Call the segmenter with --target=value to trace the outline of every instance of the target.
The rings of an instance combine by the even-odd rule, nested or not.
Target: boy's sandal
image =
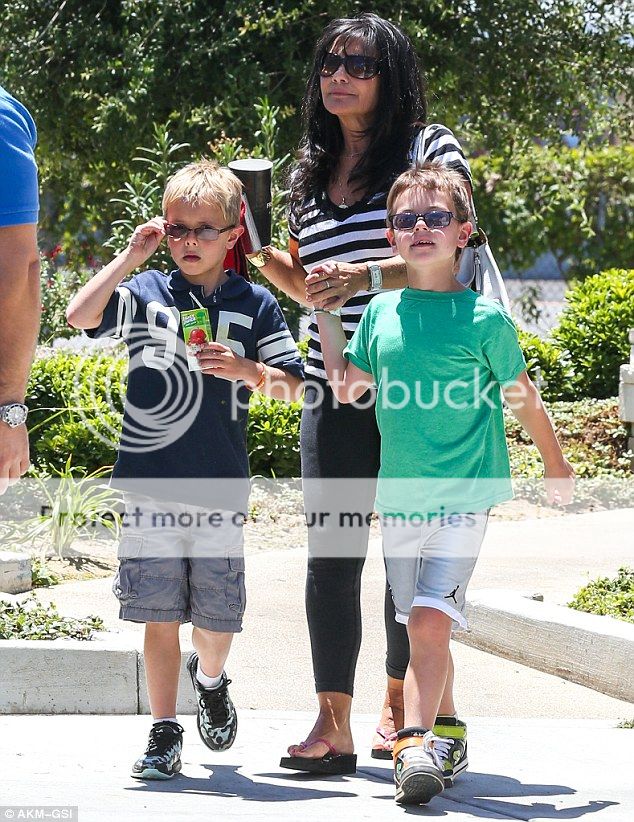
[[[384,760],[392,760],[393,756],[393,749],[397,736],[396,731],[390,732],[378,725],[375,735],[371,752],[371,757],[375,759]]]
[[[328,748],[328,752],[323,756],[318,758],[310,758],[295,756],[282,757],[280,761],[280,767],[320,775],[343,775],[356,773],[356,764],[357,758],[355,754],[343,754],[338,752],[334,746],[325,739],[320,737],[309,741],[302,741],[298,746],[302,751],[318,742],[322,743]]]

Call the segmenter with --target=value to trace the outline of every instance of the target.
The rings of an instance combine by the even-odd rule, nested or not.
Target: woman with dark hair
[[[470,169],[453,134],[442,125],[425,126],[426,106],[422,77],[411,41],[396,26],[373,14],[364,13],[354,18],[331,21],[318,42],[303,104],[304,131],[297,164],[291,179],[290,254],[267,246],[254,261],[271,283],[301,303],[319,310],[341,310],[345,333],[350,340],[368,303],[379,290],[405,287],[405,266],[386,240],[386,195],[394,179],[412,163],[436,160],[458,169],[470,193]],[[326,379],[315,317],[309,325],[309,347],[301,437],[302,474],[309,535],[306,605],[319,707],[318,718],[306,741],[291,747],[281,766],[324,774],[349,773],[355,770],[350,720],[354,675],[361,638],[360,581],[365,557],[379,461],[380,440],[370,391],[355,404],[338,406]],[[386,587],[385,602],[388,688],[371,755],[390,759],[396,731],[403,726],[402,687],[409,656],[406,627],[396,622],[393,601]],[[450,665],[441,711],[445,735],[464,739],[464,724],[455,718],[452,693],[453,672]],[[363,514],[343,528],[328,514],[345,511]],[[466,767],[466,751],[463,743],[457,770]]]

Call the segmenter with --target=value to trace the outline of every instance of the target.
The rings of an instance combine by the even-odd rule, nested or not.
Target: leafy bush
[[[116,456],[116,446],[122,418],[127,362],[120,355],[99,353],[82,354],[49,351],[34,362],[31,372],[26,401],[30,408],[29,429],[32,460],[37,466],[63,470],[69,454],[73,454],[75,466],[91,471],[114,463]]]
[[[247,444],[252,474],[282,478],[300,476],[300,457],[299,432],[301,413],[301,402],[286,403],[270,399],[262,395],[256,395],[251,399]]]
[[[32,588],[47,587],[61,583],[60,577],[50,569],[45,559],[37,558],[32,558],[31,564],[32,570]]]
[[[39,344],[50,344],[55,338],[69,338],[81,333],[69,325],[66,319],[66,309],[71,299],[91,276],[88,270],[74,270],[63,267],[58,267],[55,262],[58,252],[57,248],[50,253],[41,257],[41,308],[42,312],[39,336]]]
[[[76,539],[95,537],[96,528],[104,529],[118,538],[120,530],[119,514],[121,494],[99,481],[110,475],[111,465],[88,473],[84,469],[72,467],[70,455],[61,471],[53,470],[53,476],[40,474],[36,479],[43,503],[40,514],[19,524],[9,536],[15,544],[25,545],[43,541],[42,557],[55,554],[63,557]]]
[[[577,610],[589,613],[612,616],[622,620],[634,623],[634,568],[628,567],[621,567],[614,578],[603,577],[590,582],[579,590],[568,606]]]
[[[508,150],[480,156],[472,160],[478,215],[502,267],[520,269],[532,265],[541,252],[552,251],[562,276],[584,277],[608,267],[628,267],[634,257],[634,231],[626,216],[634,210],[634,147],[627,144],[594,148],[584,146],[573,150],[560,145],[543,146],[510,144]]]
[[[576,397],[586,396],[600,398],[615,396],[618,392],[620,365],[629,360],[628,330],[634,326],[634,270],[612,269],[578,282],[567,293],[567,305],[562,313],[558,327],[553,331],[553,340],[563,349],[567,351],[573,371],[572,385]]]
[[[521,330],[518,333],[521,347],[527,363],[527,369],[531,378],[538,386],[543,399],[547,401],[568,400],[573,399],[571,379],[572,371],[565,353],[552,341],[543,339],[532,333]]]
[[[574,467],[577,477],[583,479],[602,477],[631,478],[630,461],[627,448],[628,432],[618,416],[618,405],[615,399],[594,400],[586,399],[578,402],[558,402],[549,404],[548,408],[564,452]],[[505,422],[513,476],[538,477],[542,475],[542,464],[537,450],[510,411],[505,410]]]
[[[0,599],[0,639],[12,639],[49,640],[63,638],[70,638],[84,640],[92,639],[93,633],[104,629],[103,621],[99,617],[91,616],[81,619],[61,617],[53,603],[47,606],[41,605],[34,596],[30,596],[18,603],[10,603]]]

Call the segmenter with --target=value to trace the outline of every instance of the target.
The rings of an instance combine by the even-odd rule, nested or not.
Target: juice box
[[[187,356],[188,367],[190,371],[199,371],[201,368],[195,355],[198,351],[202,350],[203,344],[213,341],[212,331],[209,316],[208,308],[198,308],[180,312],[181,319]]]

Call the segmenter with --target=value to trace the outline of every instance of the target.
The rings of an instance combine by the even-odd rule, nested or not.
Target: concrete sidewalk
[[[236,638],[228,666],[238,704],[244,707],[267,710],[311,710],[315,704],[308,635],[304,610],[305,550],[287,550],[252,554],[247,560],[248,605],[243,633]],[[587,580],[602,574],[614,574],[621,564],[634,564],[634,509],[513,522],[492,521],[474,576],[472,588],[504,588],[528,594],[543,592],[546,602],[562,604]],[[452,647],[457,668],[456,691],[459,710],[466,715],[529,718],[612,719],[616,721],[634,718],[633,705],[564,680],[455,642]],[[385,676],[383,611],[384,571],[379,540],[373,540],[364,572],[362,594],[363,638],[355,686],[354,709],[367,714],[378,710]],[[118,605],[110,589],[109,578],[39,589],[36,595],[43,601],[54,601],[62,613],[75,616],[98,613],[110,629],[142,645],[142,626],[118,621]],[[184,650],[190,648],[190,629],[186,625],[181,632]]]
[[[182,774],[167,783],[139,783],[128,776],[130,765],[144,749],[149,727],[148,716],[0,716],[0,820],[7,817],[2,806],[78,806],[80,822],[222,819],[375,820],[402,819],[404,814],[450,820],[497,819],[542,820],[575,819],[590,815],[599,822],[628,822],[634,818],[634,789],[631,774],[634,757],[634,730],[616,729],[617,720],[634,720],[634,705],[455,642],[452,647],[457,668],[456,697],[461,717],[468,719],[470,770],[453,788],[423,808],[403,810],[395,805],[390,763],[371,760],[369,750],[384,686],[383,651],[385,644],[382,624],[384,573],[378,540],[373,542],[364,575],[362,598],[364,633],[356,680],[353,729],[359,766],[357,776],[317,779],[280,770],[277,764],[287,745],[305,738],[314,720],[314,696],[303,597],[306,553],[294,549],[250,555],[247,566],[248,606],[244,632],[236,638],[227,669],[234,682],[230,689],[241,719],[235,747],[223,754],[211,754],[199,740],[193,716],[178,715],[186,730]],[[542,592],[548,602],[563,603],[590,577],[615,573],[620,565],[634,562],[634,510],[517,522],[492,522],[474,578],[474,587],[513,589],[526,594]],[[57,602],[62,613],[79,616],[97,612],[124,639],[140,646],[142,627],[119,622],[108,578],[38,590],[40,600]],[[24,690],[45,688],[49,669],[26,667],[21,673]],[[88,671],[106,696],[108,677],[97,667]],[[191,685],[182,688],[183,701],[191,705]],[[189,629],[182,628],[183,648],[189,647]],[[76,679],[68,679],[68,689],[81,687]]]
[[[216,755],[202,746],[192,716],[184,719],[183,773],[166,782],[139,782],[128,777],[129,767],[144,748],[149,725],[147,717],[98,717],[76,716],[0,718],[0,764],[3,776],[0,802],[5,806],[76,806],[79,822],[121,822],[221,820],[330,820],[397,820],[409,815],[450,820],[569,820],[588,816],[598,822],[629,822],[634,816],[634,790],[630,769],[634,756],[634,731],[617,729],[604,722],[469,719],[469,769],[452,788],[423,807],[404,809],[394,804],[391,763],[371,760],[368,751],[375,717],[355,716],[353,726],[359,751],[358,770],[356,776],[315,778],[278,769],[279,758],[288,739],[301,737],[313,715],[242,711],[236,743],[230,751]],[[0,819],[8,818],[0,805]]]

